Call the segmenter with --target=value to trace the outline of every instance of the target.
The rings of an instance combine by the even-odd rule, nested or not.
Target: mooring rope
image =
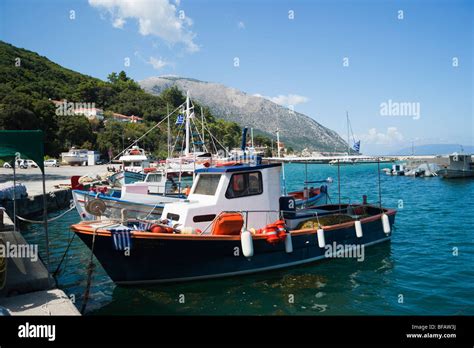
[[[72,236],[73,237],[71,237],[67,247],[56,269],[54,273],[53,272],[53,277],[56,277],[60,270],[62,264],[68,252],[74,238],[76,234],[74,232]]]
[[[69,212],[76,208],[75,205],[73,205],[66,211],[55,217],[48,220],[47,221],[48,223],[56,220],[60,218]],[[31,223],[39,224],[43,224],[46,222],[43,220],[40,221],[36,220],[32,220],[16,215],[17,218],[23,221]]]
[[[85,290],[83,298],[83,303],[81,307],[81,314],[84,314],[89,298],[90,289],[92,280],[93,266],[94,268],[93,257],[93,252],[95,244],[96,233],[99,228],[100,227],[98,227],[94,229],[94,230],[91,247],[91,252],[90,257],[89,264],[87,268],[87,281]]]
[[[94,253],[93,253],[95,245],[96,234],[98,229],[114,225],[115,223],[116,222],[102,226],[97,227],[94,229],[91,247],[90,249],[91,251],[89,263],[87,270],[88,274],[87,275],[87,281],[85,290],[83,298],[84,298],[83,303],[81,307],[81,314],[84,314],[89,298],[90,289],[92,281],[92,276],[94,265],[93,259]]]

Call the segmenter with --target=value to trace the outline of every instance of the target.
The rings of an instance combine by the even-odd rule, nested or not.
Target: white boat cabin
[[[243,211],[246,222],[243,226],[248,229],[253,228],[258,229],[278,219],[279,201],[281,194],[281,185],[280,180],[281,164],[254,165],[244,165],[213,167],[196,170],[197,177],[194,182],[187,200],[168,204],[164,208],[162,217],[171,220],[172,224],[179,224],[178,228],[192,226],[201,230],[205,234],[210,232],[212,221],[222,212],[238,212]]]
[[[144,181],[140,181],[129,184],[122,185],[122,189],[121,198],[128,200],[133,200],[130,195],[131,193],[148,194],[165,194],[167,186],[167,177],[166,172],[160,170],[147,173]]]
[[[125,152],[119,159],[122,163],[122,169],[127,171],[136,172],[142,172],[145,168],[150,167],[150,163],[145,151],[137,146],[133,146],[133,147]]]

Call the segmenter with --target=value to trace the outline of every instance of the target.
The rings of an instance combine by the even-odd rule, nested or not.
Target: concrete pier
[[[36,195],[16,200],[16,214],[22,217],[26,217],[43,213],[43,194],[38,194]],[[70,202],[72,198],[71,189],[62,189],[60,190],[53,191],[46,196],[47,200],[48,212],[52,212],[70,207]],[[0,201],[0,205],[4,206],[9,216],[13,216],[13,200],[4,200]]]
[[[39,291],[7,298],[0,298],[0,305],[8,310],[11,315],[33,315],[37,316],[44,315],[80,315],[80,313],[64,292],[58,289]]]
[[[107,173],[107,165],[99,165],[95,166],[75,166],[45,167],[45,172],[48,212],[52,212],[69,207],[72,197],[70,189],[66,187],[70,182],[70,177],[76,175],[81,176],[85,175],[94,176]],[[42,214],[43,210],[43,197],[42,176],[39,168],[32,168],[22,169],[18,168],[16,171],[16,181],[25,185],[27,189],[28,197],[16,200],[17,208],[17,215],[25,217],[37,214]],[[0,168],[0,176],[2,182],[13,181],[13,168]],[[9,200],[0,201],[0,205],[4,206],[10,216],[13,216],[13,201]]]
[[[0,223],[0,241],[2,249],[1,257],[5,257],[7,263],[6,268],[6,277],[3,288],[0,291],[0,306],[4,307],[11,315],[81,315],[74,305],[63,291],[59,289],[55,289],[55,282],[40,259],[37,250],[34,245],[28,244],[19,231],[15,231],[13,223],[7,213],[3,213],[3,219]],[[5,255],[10,252],[12,255]],[[19,252],[21,249],[21,256]]]

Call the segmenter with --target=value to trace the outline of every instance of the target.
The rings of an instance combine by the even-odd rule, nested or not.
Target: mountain
[[[288,108],[284,107],[262,97],[253,96],[239,90],[219,84],[174,76],[163,76],[159,77],[152,77],[139,82],[140,86],[151,94],[158,95],[165,89],[175,86],[184,93],[189,90],[191,98],[208,107],[215,116],[226,120],[235,122],[242,126],[253,127],[256,133],[260,133],[275,138],[275,130],[280,128],[280,138],[286,147],[290,146],[297,150],[305,148],[321,151],[346,151],[348,145],[336,132],[325,127],[306,115],[296,112],[291,112]]]
[[[414,155],[443,155],[450,154],[456,152],[461,153],[462,149],[466,153],[474,153],[474,146],[462,146],[458,144],[428,144],[424,145],[419,145],[414,147],[414,151],[410,148],[404,148],[394,152],[389,155],[410,155],[414,152]]]

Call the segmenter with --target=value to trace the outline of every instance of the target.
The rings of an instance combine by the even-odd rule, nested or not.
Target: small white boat
[[[406,176],[423,177],[433,177],[438,176],[437,173],[438,172],[440,168],[437,164],[433,163],[423,163],[416,167],[409,170],[406,170],[404,175]]]
[[[393,176],[404,176],[406,171],[405,166],[404,164],[393,164],[391,170],[390,168],[386,168],[382,169],[386,174],[386,175]]]
[[[88,162],[88,150],[86,149],[77,149],[73,147],[66,153],[62,153],[62,161],[65,162],[70,165],[80,165],[84,164]]]
[[[98,188],[89,191],[76,189],[72,191],[73,198],[77,211],[83,220],[93,220],[97,219],[96,215],[92,212],[88,206],[94,200],[100,199],[103,203],[105,209],[100,215],[100,219],[120,218],[124,210],[126,210],[127,217],[132,218],[142,219],[146,218],[155,219],[160,217],[165,204],[178,201],[187,197],[183,194],[171,192],[176,190],[175,184],[167,179],[166,173],[159,172],[147,173],[145,181],[122,185],[121,190],[110,190],[106,187]]]
[[[132,146],[130,149],[126,150],[122,156],[118,159],[121,163],[121,171],[111,176],[109,180],[113,186],[121,186],[135,182],[140,181],[144,181],[146,176],[147,172],[153,170],[150,166],[150,161],[144,150],[136,146]]]

